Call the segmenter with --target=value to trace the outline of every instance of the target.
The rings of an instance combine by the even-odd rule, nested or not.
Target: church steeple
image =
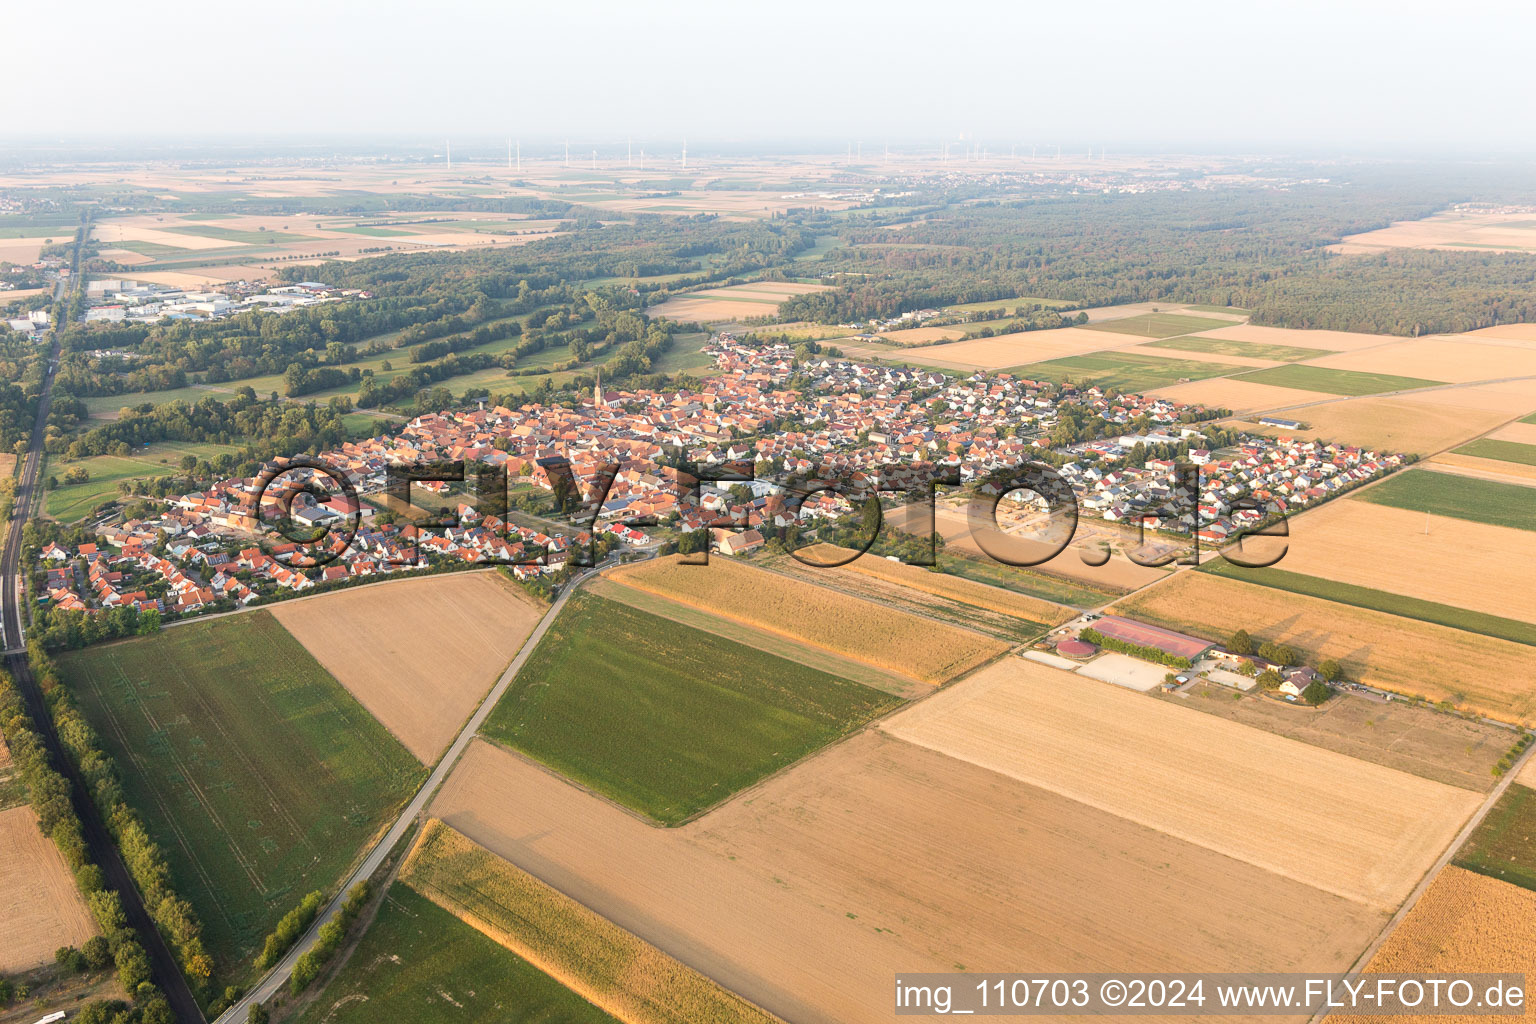
[[[596,371],[596,382],[594,386],[593,397],[594,408],[604,408],[604,403],[603,394],[601,384],[601,372],[599,367]]]

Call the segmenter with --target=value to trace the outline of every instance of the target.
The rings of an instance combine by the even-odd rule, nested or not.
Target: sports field
[[[416,790],[426,775],[419,763],[264,610],[172,627],[155,636],[99,645],[60,656],[61,670],[108,752],[122,768],[124,794],[168,859],[177,891],[190,902],[203,923],[205,943],[221,969],[217,981],[235,981],[274,924],[306,891],[332,887],[382,822]]]
[[[1002,773],[1307,885],[1389,912],[1405,896],[1479,802],[1475,794],[1162,702],[1019,658],[1009,658],[887,720],[880,728],[892,735]],[[1255,791],[1252,779],[1284,781]]]
[[[1457,854],[1454,863],[1458,866],[1536,891],[1536,790],[1516,782],[1509,787]]]
[[[1254,371],[1243,375],[1240,379],[1254,383],[1347,396],[1360,396],[1431,387],[1442,385],[1444,381],[1361,371],[1335,369],[1306,365],[1290,365]]]
[[[420,1024],[460,1024],[467,1020],[494,1020],[501,1024],[619,1024],[617,1019],[600,1010],[511,951],[405,885],[397,883],[389,889],[380,910],[340,972],[297,1019],[298,1024],[366,1024],[394,1020]]]
[[[1246,367],[1202,360],[1166,358],[1123,351],[1115,351],[1067,357],[1013,368],[1008,371],[1031,379],[1094,385],[1129,392],[1140,392],[1185,381],[1222,376],[1242,372]]]
[[[454,738],[543,614],[514,584],[494,572],[474,572],[390,581],[274,605],[270,613],[410,751],[424,764],[432,764]]]
[[[1410,470],[1395,475],[1360,493],[1353,499],[1434,515],[1446,516],[1497,526],[1536,531],[1536,506],[1529,488],[1519,485],[1422,470]]]
[[[1233,326],[1230,320],[1176,313],[1157,312],[1085,325],[1084,329],[1155,338],[1164,338]]]
[[[675,824],[900,704],[896,697],[616,601],[579,593],[572,598],[516,677],[485,725],[483,732],[623,804],[666,824]]]

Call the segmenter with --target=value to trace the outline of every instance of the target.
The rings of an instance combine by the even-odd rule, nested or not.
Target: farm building
[[[1210,641],[1112,615],[1105,615],[1093,624],[1093,628],[1104,637],[1139,646],[1154,648],[1172,656],[1185,658],[1193,662],[1215,645]]]

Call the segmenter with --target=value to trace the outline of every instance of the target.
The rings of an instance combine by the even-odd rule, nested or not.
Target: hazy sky
[[[1450,149],[1472,153],[1535,149],[1536,80],[1531,74],[1536,5],[1529,2],[1220,2],[1055,0],[1051,2],[742,2],[549,0],[542,2],[267,0],[257,3],[88,0],[74,3],[6,3],[6,79],[13,99],[0,110],[0,135],[185,137],[302,134],[610,139],[653,138],[907,141],[977,137],[985,144],[1084,142],[1115,145]]]

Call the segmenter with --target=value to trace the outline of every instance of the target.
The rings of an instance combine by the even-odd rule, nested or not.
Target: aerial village
[[[692,391],[596,390],[574,405],[477,408],[416,417],[395,434],[350,441],[317,459],[349,482],[357,500],[341,492],[324,501],[303,487],[317,474],[278,458],[268,468],[283,484],[264,488],[262,479],[230,479],[160,501],[158,515],[98,523],[96,543],[43,548],[46,588],[36,599],[80,611],[132,607],[176,618],[373,575],[479,563],[509,564],[519,580],[559,573],[575,548],[603,535],[621,552],[653,552],[668,539],[707,529],[712,551],[748,556],[782,529],[797,525],[807,538],[819,522],[846,514],[849,506],[829,490],[788,502],[781,481],[837,479],[859,487],[902,467],[928,466],[957,473],[963,487],[984,481],[988,474],[1054,452],[1061,476],[1074,486],[1082,515],[1216,547],[1235,533],[1330,498],[1404,464],[1401,455],[1290,438],[1248,435],[1218,451],[1203,447],[1202,411],[1165,399],[1062,387],[1001,373],[958,376],[823,357],[801,360],[786,346],[755,347],[729,335],[715,335],[708,345],[718,371]],[[448,483],[417,482],[412,496],[434,497],[456,525],[431,528],[386,512],[399,505],[386,493],[390,467],[459,461],[503,469],[513,494],[550,495],[572,478],[589,505],[572,516],[480,512],[469,492],[456,501]],[[304,546],[277,536],[271,528],[280,518],[301,529],[354,527],[344,550],[326,565],[304,568]],[[1132,453],[1172,446],[1200,470],[1199,500],[1170,515],[1175,458],[1159,457],[1131,465]],[[1051,434],[1066,406],[1077,405],[1105,424],[1092,440],[1055,445]],[[717,467],[755,463],[755,480],[699,485],[674,466]],[[606,472],[613,481],[604,494],[598,478]]]

